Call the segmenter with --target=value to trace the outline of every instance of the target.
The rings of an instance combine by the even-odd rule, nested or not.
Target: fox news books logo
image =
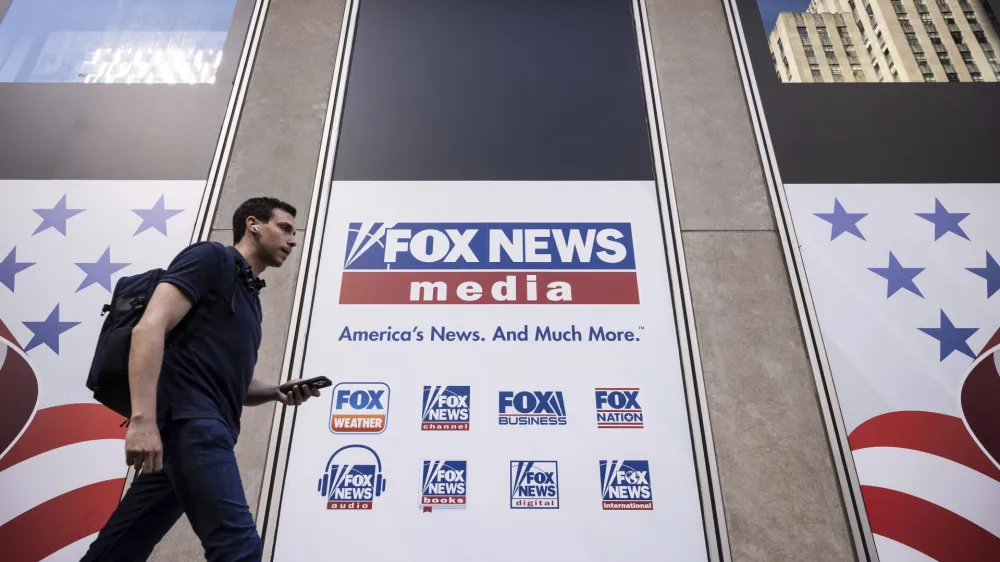
[[[388,384],[382,383],[353,383],[339,383],[334,387],[331,398],[330,430],[336,434],[374,434],[381,433],[386,429],[390,395]]]
[[[349,223],[340,297],[342,304],[639,304],[639,295],[630,223],[356,223]]]
[[[653,506],[650,474],[648,461],[642,460],[600,460],[602,495],[602,506],[604,510],[652,510]]]
[[[386,482],[382,475],[381,461],[376,452],[369,447],[362,445],[346,445],[333,453],[327,463],[323,476],[319,479],[317,491],[327,500],[327,510],[371,510],[375,499],[385,490]]]
[[[436,461],[423,461],[421,497],[421,506],[424,512],[431,512],[434,508],[465,509],[467,501],[467,461]]]
[[[558,467],[556,461],[510,461],[510,509],[559,509]]]
[[[429,431],[469,431],[470,417],[470,386],[423,386],[423,392],[421,429]]]
[[[566,409],[561,391],[499,391],[499,425],[538,425],[551,426],[567,424]]]
[[[643,428],[643,413],[638,401],[639,388],[596,388],[595,393],[597,421],[598,428]]]

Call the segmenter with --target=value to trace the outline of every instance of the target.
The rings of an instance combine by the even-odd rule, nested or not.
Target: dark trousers
[[[261,542],[246,500],[234,452],[235,441],[223,422],[212,419],[192,419],[168,422],[161,432],[164,454],[163,472],[138,475],[81,562],[129,562],[146,560],[155,546],[179,518],[182,513],[186,514],[203,547],[208,562],[261,561]]]

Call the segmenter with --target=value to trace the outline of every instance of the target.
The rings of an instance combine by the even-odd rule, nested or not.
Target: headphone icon
[[[332,454],[327,463],[323,477],[318,480],[318,485],[317,489],[324,497],[328,497],[335,480],[337,471],[333,462],[337,454],[347,449],[356,448],[367,450],[374,457],[376,464],[376,471],[374,487],[374,496],[379,497],[386,487],[386,481],[382,475],[382,467],[380,458],[374,450],[368,446],[357,444],[343,446]]]

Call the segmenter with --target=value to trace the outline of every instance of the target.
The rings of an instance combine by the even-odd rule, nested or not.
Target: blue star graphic
[[[44,321],[38,322],[22,322],[26,327],[33,332],[34,335],[25,348],[26,352],[43,344],[46,345],[57,354],[59,354],[59,335],[80,324],[80,322],[63,322],[59,320],[59,305],[57,304],[50,314]]]
[[[67,196],[64,194],[57,204],[51,209],[32,209],[42,218],[42,222],[34,231],[33,236],[49,228],[54,228],[66,237],[66,224],[68,219],[83,212],[85,209],[67,209]]]
[[[888,284],[887,289],[887,299],[901,289],[905,289],[923,298],[922,293],[912,280],[926,268],[904,268],[890,250],[889,257],[889,263],[887,267],[883,268],[869,268],[869,270],[887,280]]]
[[[182,210],[173,210],[165,208],[164,196],[162,195],[151,209],[132,209],[143,220],[137,229],[133,236],[135,236],[153,227],[163,235],[167,235],[167,226],[166,221],[176,215],[182,212]]]
[[[1000,291],[1000,265],[991,255],[987,250],[986,259],[986,265],[981,268],[967,268],[967,270],[984,279],[987,281],[987,298],[991,297],[998,291]]]
[[[86,277],[78,288],[76,293],[91,285],[98,284],[104,288],[110,293],[112,289],[111,286],[111,275],[130,265],[130,263],[117,263],[111,262],[110,251],[109,246],[96,262],[88,263],[77,263],[76,265],[86,273]]]
[[[16,258],[16,247],[14,247],[3,261],[0,261],[0,283],[7,287],[12,293],[15,289],[15,280],[16,274],[36,264],[27,262],[18,262]]]
[[[835,198],[833,213],[815,213],[816,216],[828,222],[832,225],[831,236],[830,241],[834,240],[840,235],[846,232],[852,234],[865,241],[864,235],[860,231],[857,225],[858,221],[867,216],[867,213],[847,213],[837,198]]]
[[[922,332],[934,338],[940,342],[940,362],[946,358],[953,352],[957,351],[964,354],[975,360],[975,355],[966,340],[979,330],[976,328],[956,328],[942,309],[940,312],[940,327],[936,328],[917,328]]]
[[[934,224],[935,228],[935,241],[939,239],[947,233],[951,232],[967,240],[970,240],[959,224],[963,220],[970,214],[968,213],[949,213],[936,197],[935,200],[935,211],[932,213],[916,213],[916,215]]]

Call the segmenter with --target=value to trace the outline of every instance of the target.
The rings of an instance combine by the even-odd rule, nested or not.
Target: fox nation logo
[[[434,508],[443,509],[465,509],[467,502],[467,461],[455,461],[433,460],[434,461],[423,461],[421,496],[420,506],[424,512],[431,512]]]
[[[468,431],[470,423],[470,386],[424,386],[423,389],[421,429],[427,431]]]
[[[562,426],[567,424],[566,410],[562,391],[499,391],[499,425],[504,426],[538,425],[549,426]]]
[[[559,509],[558,467],[556,461],[510,461],[510,509]]]
[[[648,461],[642,460],[600,460],[602,499],[602,509],[607,510],[652,510],[653,506],[650,474]]]
[[[596,388],[595,395],[597,422],[598,428],[643,428],[643,413],[638,401],[639,388]]]
[[[318,482],[317,491],[327,500],[327,510],[371,510],[375,499],[385,490],[386,482],[382,475],[381,460],[372,448],[362,445],[347,445],[335,451],[328,461],[323,475]]]
[[[340,304],[639,304],[639,297],[631,225],[626,223],[369,223],[349,223],[340,296]]]
[[[390,390],[386,383],[338,383],[334,388],[331,398],[330,430],[336,434],[380,434],[386,429],[389,406]]]

